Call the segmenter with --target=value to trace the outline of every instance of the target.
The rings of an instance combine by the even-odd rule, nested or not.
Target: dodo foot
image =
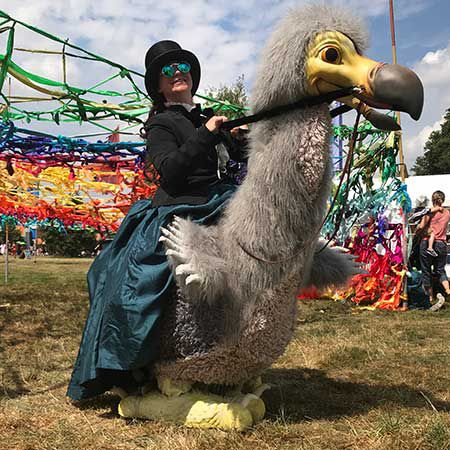
[[[118,408],[119,413],[122,417],[151,419],[178,423],[192,428],[214,428],[229,431],[243,431],[263,419],[265,412],[264,402],[259,398],[268,385],[259,384],[252,393],[245,394],[239,393],[231,398],[198,391],[191,391],[191,383],[177,381],[166,378],[158,378],[158,386],[161,392],[157,391],[149,392],[142,396],[130,396],[122,399]]]
[[[243,431],[254,424],[253,415],[260,420],[262,410],[261,399],[256,404],[253,399],[248,403],[251,408],[244,407],[240,403],[224,401],[221,397],[210,394],[206,394],[199,392],[192,392],[174,397],[168,397],[156,391],[140,396],[130,396],[122,400],[119,405],[118,412],[122,417],[151,419],[178,423],[193,428],[202,428],[207,429],[214,428],[229,431]]]

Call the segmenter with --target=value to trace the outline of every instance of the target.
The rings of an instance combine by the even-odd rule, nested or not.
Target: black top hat
[[[164,102],[164,97],[158,92],[159,86],[159,81],[162,67],[167,64],[175,62],[188,62],[191,67],[191,74],[193,85],[191,90],[193,96],[197,90],[199,85],[201,72],[199,62],[196,56],[190,51],[182,49],[178,43],[170,40],[164,40],[156,43],[147,51],[145,59],[146,72],[145,75],[145,85],[148,93],[152,100],[158,102]]]

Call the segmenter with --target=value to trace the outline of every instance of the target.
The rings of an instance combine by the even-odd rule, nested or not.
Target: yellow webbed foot
[[[190,391],[192,387],[192,383],[190,382],[176,381],[166,377],[157,378],[158,387],[161,392],[165,395],[169,397],[178,396],[186,393]]]
[[[262,399],[253,394],[247,394],[243,400],[240,404],[248,410],[252,416],[253,424],[260,422],[264,418],[266,410],[265,405]]]
[[[120,402],[118,410],[121,417],[136,418],[143,418],[173,422],[196,428],[215,428],[229,431],[230,430],[242,431],[253,425],[253,419],[249,409],[236,402],[228,402],[219,396],[197,392],[192,392],[173,397],[168,397],[156,391],[140,396],[128,396]]]
[[[189,412],[184,423],[187,427],[204,428],[215,428],[229,431],[233,430],[242,432],[253,425],[253,417],[249,410],[238,403],[226,402],[218,403],[213,400],[196,401]]]
[[[270,386],[267,384],[262,384],[260,377],[258,381],[253,387],[257,386],[253,391],[253,393],[241,394],[233,398],[233,401],[238,402],[244,407],[248,409],[252,416],[253,424],[260,422],[264,417],[266,411],[264,401],[260,397],[265,390],[270,389]]]
[[[180,382],[166,378],[158,380],[158,386],[161,392],[151,391],[141,396],[130,396],[123,398],[119,405],[118,411],[122,417],[152,419],[173,422],[196,428],[214,428],[229,431],[243,431],[262,420],[265,414],[265,406],[260,396],[269,386],[261,383],[260,378],[256,383],[252,383],[253,393],[244,394],[240,393],[224,397],[219,395],[197,391],[190,391],[192,384],[188,382]]]

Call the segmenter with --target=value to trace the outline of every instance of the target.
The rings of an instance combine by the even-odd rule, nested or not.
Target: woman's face
[[[159,92],[165,97],[166,101],[182,101],[188,103],[192,101],[192,78],[190,72],[186,73],[183,73],[178,70],[177,69],[173,77],[169,78],[161,74],[159,81]]]

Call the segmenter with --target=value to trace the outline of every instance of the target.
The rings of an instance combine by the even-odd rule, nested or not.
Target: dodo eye
[[[323,61],[334,64],[336,64],[340,63],[341,56],[339,50],[334,47],[328,47],[324,49],[323,49],[321,53],[321,57]]]

